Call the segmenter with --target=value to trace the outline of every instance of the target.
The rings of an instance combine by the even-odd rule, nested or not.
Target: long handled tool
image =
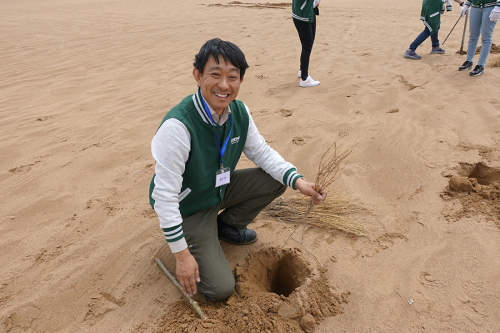
[[[462,16],[460,16],[458,20],[457,20],[455,24],[446,38],[442,44],[443,45],[444,45],[446,41],[451,34],[455,27],[458,23],[460,20]]]
[[[467,12],[465,16],[466,16],[465,21],[464,29],[463,34],[461,46],[460,50],[460,54],[463,54],[463,50],[464,40],[466,32],[468,17],[468,13],[470,12]]]
[[[155,259],[157,263],[163,271],[170,279],[174,284],[185,296],[189,301],[190,303],[195,309],[203,321],[204,320],[208,318],[206,316],[200,307],[195,300],[192,299],[189,295],[185,294],[184,293],[181,286],[174,276],[171,274],[158,258],[155,258]]]

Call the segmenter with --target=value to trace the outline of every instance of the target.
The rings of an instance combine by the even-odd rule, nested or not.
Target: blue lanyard
[[[222,148],[220,148],[220,145],[216,129],[215,128],[215,124],[211,115],[211,113],[200,91],[200,96],[203,102],[205,109],[205,110],[209,117],[212,123],[214,129],[215,137],[216,135],[217,146],[219,150],[220,154],[220,168],[223,169],[223,156],[227,146],[229,140],[231,136],[232,128],[231,114],[229,114],[230,127],[230,131],[228,136],[225,141]]]

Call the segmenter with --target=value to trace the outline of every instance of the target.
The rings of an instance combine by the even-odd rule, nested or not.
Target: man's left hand
[[[464,4],[462,7],[461,12],[461,16],[467,15],[465,14],[468,12],[470,8],[468,5]]]
[[[327,196],[327,192],[324,190],[320,193],[319,193],[314,190],[315,184],[313,183],[306,182],[303,178],[299,178],[295,183],[295,187],[303,194],[310,197],[313,202],[314,205],[317,205],[321,203],[325,200]]]

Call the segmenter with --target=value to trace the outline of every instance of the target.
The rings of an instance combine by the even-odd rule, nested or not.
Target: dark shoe
[[[465,61],[462,66],[459,67],[459,71],[469,70],[472,69],[473,63],[474,62],[469,61]]]
[[[257,235],[255,231],[247,228],[243,229],[238,229],[234,227],[228,227],[230,228],[218,229],[218,236],[219,240],[223,240],[232,244],[240,245],[244,245],[251,244],[257,241]]]
[[[470,76],[478,76],[484,73],[484,66],[480,65],[476,65],[476,67],[470,72]]]
[[[432,47],[432,49],[430,53],[431,54],[444,54],[445,52],[445,50],[438,46],[439,47]]]
[[[413,50],[409,49],[405,52],[404,57],[410,59],[419,60],[422,58]]]

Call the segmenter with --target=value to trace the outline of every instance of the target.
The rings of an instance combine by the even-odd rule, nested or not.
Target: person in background
[[[497,22],[500,17],[500,0],[467,0],[463,6],[461,11],[461,15],[465,15],[470,9],[470,31],[466,61],[459,67],[459,71],[471,70],[473,65],[473,61],[480,34],[482,43],[478,63],[470,73],[470,76],[478,76],[484,73],[484,68],[491,49],[493,32]]]
[[[403,56],[409,59],[420,60],[421,56],[416,53],[416,50],[430,35],[432,43],[432,49],[430,54],[444,54],[445,50],[440,47],[438,36],[438,31],[440,27],[440,15],[444,13],[444,7],[447,0],[423,0],[421,14],[421,19],[425,26],[424,30],[411,44]]]
[[[446,11],[452,11],[453,7],[452,4],[452,0],[447,0],[446,9]],[[456,0],[454,0],[457,2],[460,2]]]
[[[300,81],[299,83],[300,87],[313,87],[319,85],[321,81],[315,81],[309,74],[309,65],[310,57],[315,37],[316,29],[316,16],[319,15],[319,11],[318,7],[321,0],[292,0],[292,16],[294,24],[298,33],[302,48],[300,59],[300,68],[298,74]]]

